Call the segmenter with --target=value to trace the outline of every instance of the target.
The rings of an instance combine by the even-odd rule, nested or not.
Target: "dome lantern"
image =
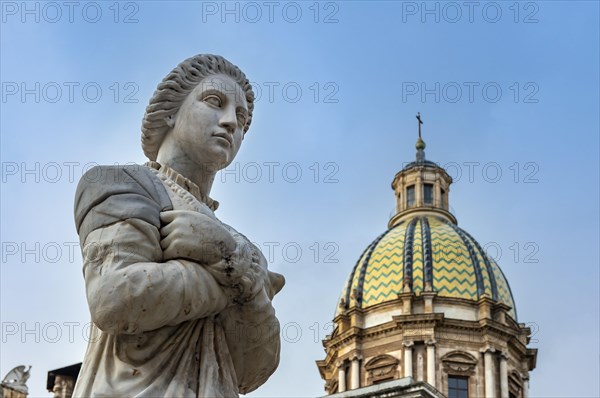
[[[395,175],[392,185],[396,199],[395,214],[390,220],[388,226],[392,227],[402,221],[417,214],[436,214],[455,224],[457,223],[456,217],[450,213],[448,200],[449,190],[452,179],[444,169],[433,162],[426,160],[424,150],[426,145],[421,135],[421,127],[423,123],[419,112],[416,117],[418,121],[418,139],[416,143],[416,160],[407,164]]]

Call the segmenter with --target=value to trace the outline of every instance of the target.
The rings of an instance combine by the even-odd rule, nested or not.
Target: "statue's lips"
[[[232,139],[230,135],[226,133],[214,133],[213,136],[214,136],[221,139],[226,141],[229,145],[230,147],[233,143],[232,142]]]

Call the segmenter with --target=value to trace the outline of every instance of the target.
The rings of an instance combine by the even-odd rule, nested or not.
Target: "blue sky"
[[[20,364],[34,365],[29,383],[31,397],[51,396],[45,390],[46,371],[81,361],[86,345],[84,334],[89,320],[72,211],[76,181],[90,165],[146,161],[140,147],[140,124],[146,104],[159,81],[181,60],[198,53],[220,53],[242,68],[256,87],[258,96],[253,124],[234,163],[218,177],[211,195],[222,203],[217,215],[256,242],[270,259],[272,269],[285,275],[288,283],[275,302],[283,333],[282,360],[278,371],[253,396],[322,396],[323,386],[314,361],[325,356],[320,341],[325,337],[344,281],[363,249],[385,229],[395,202],[389,185],[396,172],[415,157],[416,113],[423,115],[427,158],[444,165],[455,179],[449,200],[460,224],[494,255],[511,284],[520,320],[535,329],[531,346],[539,349],[538,368],[532,373],[530,397],[598,396],[599,351],[599,7],[594,1],[474,2],[470,8],[462,2],[263,2],[235,3],[183,1],[113,2],[2,2],[1,29],[1,233],[2,251],[0,304],[2,328],[0,374]]]

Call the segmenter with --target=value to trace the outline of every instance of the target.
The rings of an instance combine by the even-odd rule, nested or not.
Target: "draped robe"
[[[160,242],[160,212],[170,210],[188,210],[201,212],[220,222],[214,215],[217,203],[199,193],[197,186],[167,167],[150,162],[148,166],[98,166],[87,172],[80,181],[75,198],[75,219],[84,261],[83,268],[87,298],[93,324],[85,357],[74,391],[73,397],[232,397],[252,391],[265,382],[278,366],[280,349],[279,326],[267,288],[262,288],[252,300],[242,303],[232,302],[227,290],[204,266],[192,261],[181,259],[164,260]],[[222,224],[231,234],[239,246],[251,249],[260,266],[266,269],[266,260],[258,248],[229,226]]]

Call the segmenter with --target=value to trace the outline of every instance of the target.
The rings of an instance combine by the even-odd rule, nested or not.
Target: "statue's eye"
[[[222,101],[220,97],[216,95],[209,95],[204,98],[204,101],[216,107],[221,107],[222,105]]]
[[[238,126],[239,124],[240,128],[244,128],[246,126],[247,120],[247,116],[246,114],[242,112],[238,112],[236,116],[237,116]]]

